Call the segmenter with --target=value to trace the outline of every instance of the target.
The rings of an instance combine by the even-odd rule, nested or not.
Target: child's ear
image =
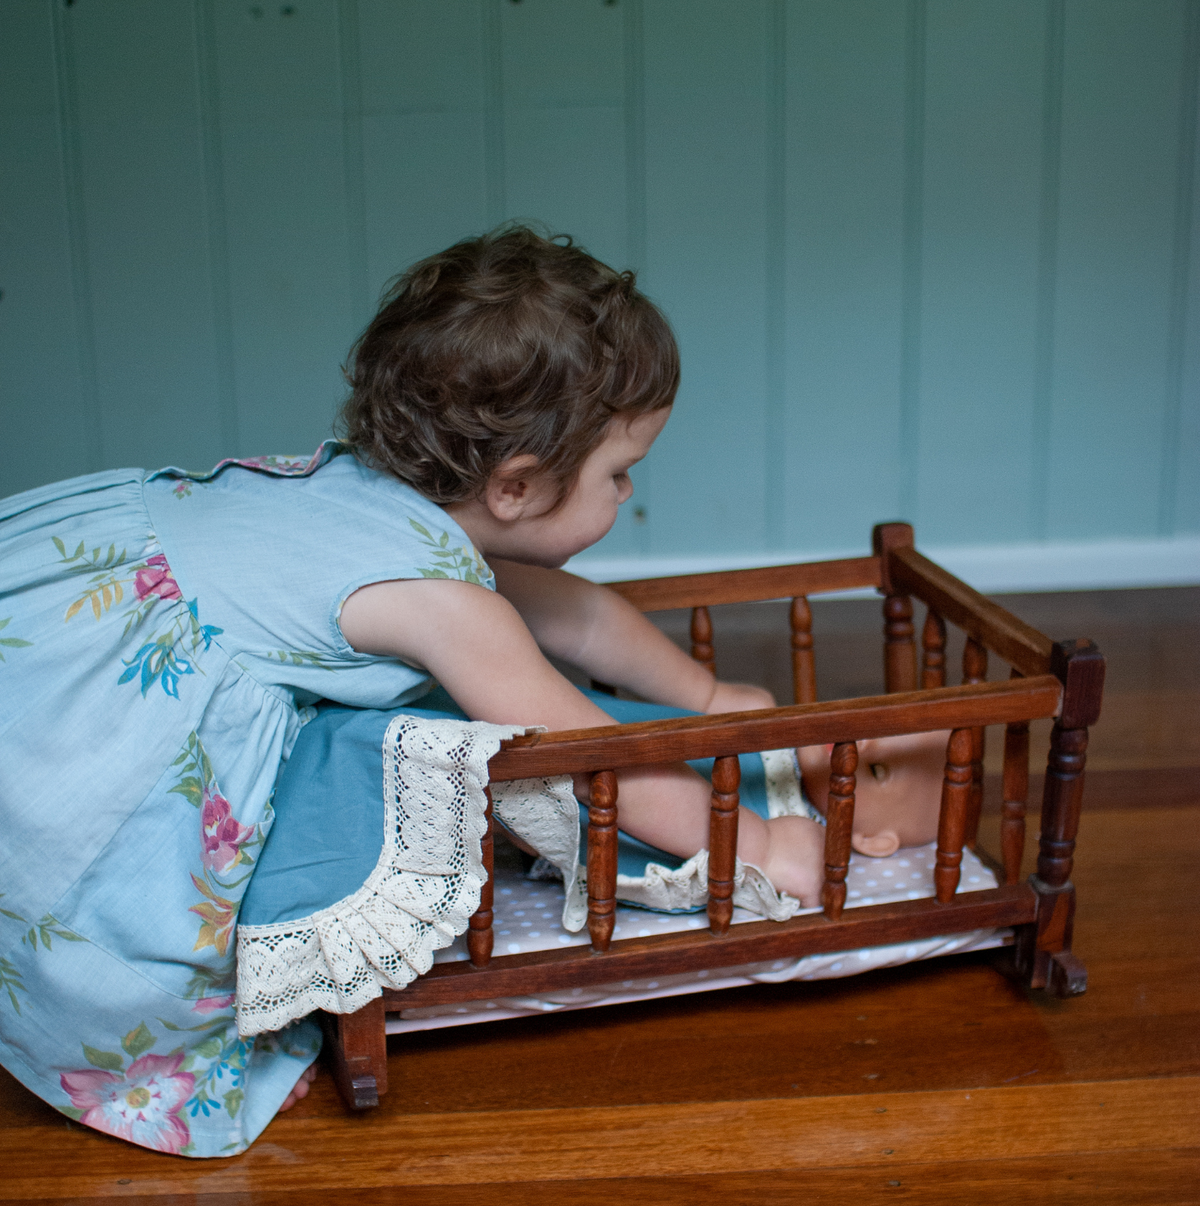
[[[520,519],[535,501],[540,501],[540,493],[534,481],[534,472],[537,467],[537,458],[530,454],[524,454],[507,459],[496,468],[489,479],[484,492],[484,502],[493,517],[503,522],[510,522]]]
[[[888,857],[895,853],[900,847],[900,837],[894,830],[884,829],[875,834],[869,835],[853,832],[852,837],[852,848],[857,852],[866,856],[879,858]]]

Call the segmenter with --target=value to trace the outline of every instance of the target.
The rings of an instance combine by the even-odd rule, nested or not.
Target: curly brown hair
[[[525,226],[510,226],[461,242],[414,265],[390,286],[374,319],[353,347],[345,372],[353,391],[342,407],[338,430],[363,460],[409,484],[434,503],[447,504],[479,496],[494,470],[511,456],[535,456],[538,470],[557,482],[561,502],[584,459],[601,441],[613,416],[634,417],[672,404],[679,380],[679,355],[666,317],[635,286],[635,273],[613,271],[562,235],[546,238]]]

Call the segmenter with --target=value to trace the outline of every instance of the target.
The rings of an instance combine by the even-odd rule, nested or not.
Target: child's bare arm
[[[774,706],[774,699],[762,688],[742,684],[720,683],[653,625],[643,614],[614,592],[565,571],[493,559],[498,589],[516,608],[542,650],[581,669],[598,680],[626,688],[651,701],[700,712],[723,712]]]
[[[354,593],[346,602],[340,620],[345,639],[360,652],[399,657],[428,669],[472,719],[543,726],[556,730],[610,725],[614,721],[552,668],[514,606],[499,595],[470,584],[445,580],[407,580],[372,584]],[[619,776],[620,827],[663,850],[686,857],[707,846],[710,785],[685,765],[626,769]],[[782,827],[742,808],[739,823],[739,855],[766,870],[772,882],[813,904],[819,891],[819,839],[796,826]],[[577,781],[577,790],[586,790],[586,782]]]

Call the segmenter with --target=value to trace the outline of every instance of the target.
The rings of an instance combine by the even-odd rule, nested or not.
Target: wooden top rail
[[[881,579],[878,557],[858,558],[608,583],[609,587],[643,612],[744,602],[752,602],[868,587],[879,587]]]
[[[890,575],[895,587],[915,594],[946,619],[951,621],[1025,675],[1043,675],[1049,673],[1053,644],[1051,640],[934,563],[913,548],[893,549],[890,553]]]
[[[527,735],[506,741],[488,763],[491,781],[617,769],[637,765],[666,763],[804,745],[811,745],[949,728],[972,727],[1057,716],[1061,705],[1062,685],[1053,675],[1043,675],[1000,682],[898,693],[881,696],[777,708]]]

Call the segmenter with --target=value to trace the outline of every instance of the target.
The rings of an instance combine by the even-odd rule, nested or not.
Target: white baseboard
[[[922,552],[982,592],[993,594],[1032,592],[1200,585],[1200,536],[1185,537],[958,546],[918,546]],[[597,582],[677,575],[866,555],[867,548],[742,555],[722,554],[670,557],[620,558],[578,557],[567,564],[570,571]],[[842,597],[864,597],[873,591],[842,592]]]

